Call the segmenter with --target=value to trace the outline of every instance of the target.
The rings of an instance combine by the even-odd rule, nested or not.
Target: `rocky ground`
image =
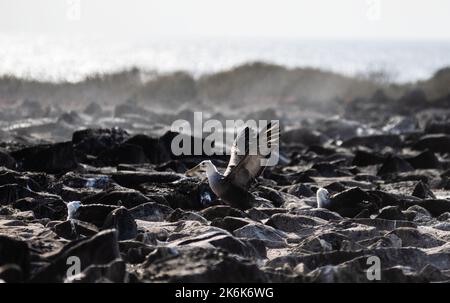
[[[450,97],[430,101],[419,91],[414,91],[397,100],[389,100],[380,92],[369,98],[342,104],[334,114],[324,113],[318,109],[307,111],[293,105],[256,111],[244,109],[227,114],[209,109],[209,116],[221,120],[232,117],[281,120],[281,164],[266,169],[251,189],[258,202],[253,208],[243,211],[222,204],[201,179],[184,177],[184,172],[206,157],[176,157],[170,151],[170,142],[174,135],[167,128],[174,119],[192,119],[192,111],[161,114],[128,102],[108,111],[91,103],[84,112],[68,112],[50,107],[44,108],[36,102],[27,101],[14,108],[4,108],[0,114],[0,279],[6,281],[49,282],[367,282],[368,257],[375,256],[380,260],[382,282],[450,282]],[[344,203],[365,202],[371,204],[371,210],[353,211],[317,209],[315,193],[319,187],[324,187]],[[66,277],[72,256],[80,258],[82,273],[72,278]],[[67,221],[67,202],[82,201],[75,220]],[[226,157],[213,157],[213,162],[223,170],[226,165]]]

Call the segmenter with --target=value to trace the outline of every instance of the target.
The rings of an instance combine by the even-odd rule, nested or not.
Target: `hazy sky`
[[[74,34],[115,35],[121,37],[144,36],[232,36],[279,37],[331,39],[353,38],[374,39],[450,39],[450,0],[282,0],[120,0],[0,0],[0,32],[14,33],[23,32],[70,35]],[[77,3],[81,4],[79,11]]]

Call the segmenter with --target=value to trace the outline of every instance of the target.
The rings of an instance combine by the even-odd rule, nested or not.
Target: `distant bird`
[[[252,182],[261,174],[265,167],[262,162],[268,159],[270,155],[266,155],[262,154],[260,148],[261,142],[265,143],[264,148],[273,153],[274,148],[279,144],[279,123],[270,123],[257,134],[248,126],[244,128],[236,138],[231,148],[231,153],[229,162],[224,174],[221,174],[210,160],[203,161],[199,164],[185,173],[188,176],[192,176],[197,172],[205,172],[211,189],[221,200],[233,207],[241,209],[246,209],[251,208],[255,198],[248,190]],[[256,148],[251,152],[252,146]]]
[[[328,191],[324,188],[319,188],[316,193],[317,205],[318,208],[327,208],[327,209],[332,206],[332,202],[330,199],[330,195]]]
[[[76,219],[75,218],[75,214],[77,210],[78,210],[81,205],[81,202],[79,201],[73,201],[66,204],[68,212],[67,219],[68,220]]]
[[[332,196],[330,194],[325,188],[319,188],[316,193],[317,207],[320,208],[324,208],[338,213],[342,216],[347,217],[352,217],[359,216],[364,217],[368,216],[376,210],[376,205],[369,201],[367,194],[358,188],[353,188]]]

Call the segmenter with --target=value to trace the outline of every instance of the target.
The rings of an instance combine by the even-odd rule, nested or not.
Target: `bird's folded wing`
[[[278,123],[269,123],[266,127],[262,129],[258,136],[255,135],[255,131],[248,127],[245,128],[238,136],[234,142],[231,151],[230,161],[224,175],[228,181],[235,185],[246,189],[253,180],[261,174],[265,166],[262,165],[263,160],[271,155],[260,149],[264,146],[267,151],[271,151],[279,144],[279,127]]]

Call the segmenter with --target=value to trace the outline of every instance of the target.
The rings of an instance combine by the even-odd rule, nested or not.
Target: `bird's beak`
[[[197,172],[201,172],[201,170],[200,165],[198,165],[186,171],[185,174],[187,176],[191,176],[189,177],[195,176]]]

